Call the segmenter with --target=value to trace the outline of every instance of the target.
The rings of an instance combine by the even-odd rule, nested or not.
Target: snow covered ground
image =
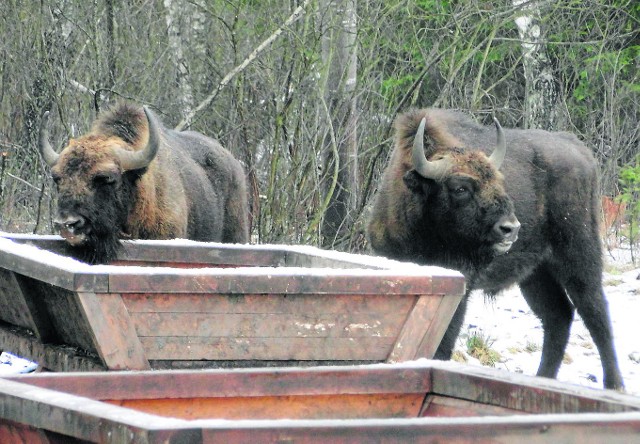
[[[34,372],[37,368],[37,364],[21,358],[15,356],[5,352],[0,355],[0,376],[9,374],[26,373]]]
[[[495,301],[486,301],[482,293],[472,293],[463,330],[456,349],[467,358],[470,365],[481,365],[479,361],[466,354],[465,338],[474,334],[487,339],[492,349],[500,353],[501,359],[494,367],[528,375],[535,375],[540,361],[543,333],[540,322],[531,311],[517,288],[513,288],[495,297]],[[607,254],[604,277],[605,291],[609,305],[619,363],[628,394],[640,395],[640,266],[632,267],[628,250],[620,249]],[[579,316],[575,316],[570,339],[565,355],[565,361],[559,371],[558,380],[602,389],[602,369],[599,356],[591,337]]]
[[[540,361],[542,340],[542,330],[539,320],[534,316],[516,287],[497,296],[496,301],[486,301],[482,293],[472,294],[462,334],[456,350],[466,357],[468,365],[482,365],[466,353],[465,337],[475,334],[489,340],[492,349],[500,354],[500,362],[494,364],[496,368],[535,376]],[[619,362],[628,393],[640,396],[640,305],[640,266],[632,267],[628,250],[619,249],[607,254],[607,265],[604,277],[605,289],[609,304]],[[581,319],[577,316],[572,327],[570,342],[558,376],[558,380],[602,389],[602,370],[598,353]],[[0,358],[0,375],[31,372],[37,365],[3,352]]]

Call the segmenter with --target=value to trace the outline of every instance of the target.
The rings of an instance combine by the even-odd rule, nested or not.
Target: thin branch
[[[35,225],[33,230],[33,234],[37,233],[41,218],[42,214],[42,205],[43,199],[45,194],[46,184],[47,183],[43,182],[41,188],[39,189],[39,193],[37,206],[36,219]]]
[[[321,204],[320,208],[317,210],[313,219],[308,225],[303,237],[306,243],[310,243],[311,240],[310,235],[319,225],[329,206],[337,185],[340,168],[340,163],[337,139],[330,112],[326,102],[322,96],[320,100],[327,119],[327,124],[330,136],[332,152],[334,160],[334,170],[331,179],[331,184],[324,200]]]
[[[427,61],[426,66],[423,71],[414,82],[395,108],[390,121],[386,128],[384,140],[376,147],[377,151],[369,165],[369,172],[366,180],[366,184],[362,190],[360,203],[357,215],[359,216],[364,209],[368,201],[372,182],[375,171],[376,165],[380,159],[389,141],[389,137],[395,118],[400,112],[406,103],[416,90],[422,83],[429,71],[440,62],[446,52],[444,51],[438,55],[431,61],[431,59],[437,52],[439,48],[439,42],[437,42],[432,50],[425,59]]]
[[[91,96],[95,96],[97,92],[93,90],[76,81],[72,79],[71,79],[66,78],[67,82],[75,89],[79,92],[85,94],[90,94]],[[63,74],[62,71],[61,69],[61,74]]]
[[[37,191],[40,191],[40,188],[21,178],[10,173],[7,173],[7,177],[9,177]]]
[[[597,40],[581,41],[546,41],[544,45],[551,46],[573,46],[596,45],[608,42],[617,41],[637,36],[638,32],[639,31],[635,30],[623,34],[615,35],[610,37]],[[526,44],[533,45],[539,43],[533,41],[525,40],[520,38],[496,37],[493,41],[500,42],[513,42],[521,44]]]
[[[279,28],[258,46],[244,61],[229,72],[219,83],[215,91],[211,94],[194,109],[174,128],[179,131],[184,129],[190,126],[196,114],[209,106],[234,77],[240,73],[285,31],[284,30],[300,18],[311,1],[312,0],[306,0],[303,4],[296,8],[283,25]]]

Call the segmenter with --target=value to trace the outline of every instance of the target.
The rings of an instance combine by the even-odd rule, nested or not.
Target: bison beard
[[[117,236],[107,235],[102,237],[96,230],[89,235],[86,243],[79,246],[75,246],[65,243],[65,254],[76,259],[92,264],[103,264],[111,262],[118,258],[118,253],[122,247],[120,240]]]
[[[447,110],[427,109],[408,112],[396,120],[396,144],[378,190],[367,227],[369,242],[374,252],[392,258],[457,269],[466,276],[468,292],[478,288],[491,296],[517,283],[528,304],[542,323],[544,333],[543,352],[537,375],[553,378],[557,376],[568,341],[575,310],[579,312],[597,347],[601,358],[605,388],[623,389],[623,381],[619,370],[607,305],[602,288],[602,254],[599,236],[599,198],[596,163],[590,151],[572,134],[530,130],[505,130],[505,136],[509,149],[500,171],[489,163],[483,151],[494,144],[495,133],[461,113]],[[434,356],[438,359],[449,359],[463,323],[467,304],[464,297]],[[509,219],[513,209],[521,225],[519,233],[513,219]],[[504,247],[494,248],[500,241],[500,234],[505,236]],[[426,128],[424,138],[420,134],[421,120]],[[518,239],[510,245],[515,231]]]
[[[122,189],[116,192],[106,189],[99,191],[101,195],[95,200],[101,205],[91,204],[85,204],[82,209],[83,217],[91,227],[91,231],[86,235],[86,239],[80,245],[72,245],[65,242],[65,254],[90,264],[102,264],[109,263],[116,259],[122,248],[121,238],[128,237],[113,221],[125,220],[129,210],[129,205],[132,201],[136,182],[140,176],[139,172],[135,173],[129,172],[124,174]],[[64,214],[73,208],[73,198],[60,196],[58,212]],[[72,207],[67,210],[67,206]]]

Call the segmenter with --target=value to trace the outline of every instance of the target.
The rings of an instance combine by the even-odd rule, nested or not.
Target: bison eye
[[[471,190],[468,186],[462,185],[460,185],[455,187],[450,190],[450,194],[451,194],[453,199],[457,201],[464,201],[468,199],[471,195]]]
[[[462,186],[455,189],[454,192],[456,195],[460,195],[465,194],[469,192],[468,188]]]
[[[111,175],[98,175],[94,177],[93,181],[95,186],[98,187],[102,186],[111,185],[116,181],[115,177]]]

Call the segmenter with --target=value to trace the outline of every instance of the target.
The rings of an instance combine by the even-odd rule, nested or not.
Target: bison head
[[[503,131],[496,119],[497,146],[488,158],[482,151],[450,147],[436,147],[432,154],[432,160],[427,159],[424,149],[424,137],[426,118],[422,118],[414,138],[411,158],[413,168],[405,174],[403,178],[406,185],[422,202],[426,224],[425,229],[438,231],[430,234],[438,239],[445,250],[458,249],[465,251],[473,250],[491,255],[499,255],[507,252],[516,240],[520,224],[514,213],[513,203],[505,191],[503,178],[499,170],[505,157],[506,145]]]
[[[134,191],[138,180],[155,157],[158,150],[158,128],[153,116],[145,108],[143,114],[130,108],[129,120],[119,115],[121,125],[129,125],[128,131],[140,139],[139,128],[148,128],[148,140],[143,148],[136,150],[128,140],[118,135],[95,131],[78,139],[72,139],[59,154],[53,150],[48,138],[47,124],[49,112],[44,112],[39,135],[39,149],[44,160],[51,168],[52,177],[58,192],[58,207],[54,219],[54,223],[60,234],[72,248],[76,256],[91,263],[107,262],[115,257],[128,212],[134,198]]]

